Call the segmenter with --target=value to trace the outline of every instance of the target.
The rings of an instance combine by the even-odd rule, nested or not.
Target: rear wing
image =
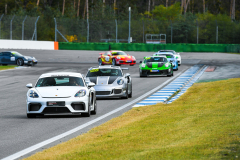
[[[120,68],[123,70],[129,70],[129,68]]]

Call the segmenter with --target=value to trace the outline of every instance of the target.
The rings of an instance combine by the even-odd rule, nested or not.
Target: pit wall
[[[59,50],[96,50],[105,51],[110,49],[112,50],[133,51],[148,51],[169,50],[174,50],[177,52],[222,52],[227,53],[225,52],[239,53],[240,51],[240,45],[238,44],[185,44],[181,43],[175,44],[153,44],[133,43],[130,44],[126,43],[84,43],[64,42],[59,42]]]
[[[36,41],[20,40],[0,40],[0,49],[27,49],[44,50],[58,50],[58,42],[48,41]]]

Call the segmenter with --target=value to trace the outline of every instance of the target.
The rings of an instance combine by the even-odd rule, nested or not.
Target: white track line
[[[59,135],[44,141],[30,147],[16,153],[2,159],[3,160],[11,160],[16,159],[29,153],[38,149],[42,147],[58,140],[67,136],[93,124],[123,109],[139,101],[145,97],[155,92],[168,83],[183,73],[181,72],[175,76],[169,79],[160,85],[153,89],[143,95],[132,101],[110,112],[95,119],[88,122],[73,129]]]

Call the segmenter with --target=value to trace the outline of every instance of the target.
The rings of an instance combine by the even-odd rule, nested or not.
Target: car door
[[[11,64],[11,53],[9,52],[3,52],[3,56],[1,60],[1,63],[4,64]],[[15,62],[15,61],[14,60],[14,62]]]
[[[2,62],[3,54],[4,53],[0,52],[0,65]]]
[[[112,61],[111,54],[108,50],[108,52],[105,52],[103,55],[103,61],[107,64],[111,64]]]

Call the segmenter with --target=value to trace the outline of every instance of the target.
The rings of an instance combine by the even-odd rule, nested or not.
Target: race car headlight
[[[29,97],[34,98],[38,98],[39,96],[35,91],[31,90],[28,95]]]
[[[169,67],[169,63],[167,63],[166,62],[165,67]]]
[[[75,97],[82,97],[86,95],[86,90],[83,89],[79,91],[75,94]]]
[[[117,59],[121,59],[118,55],[117,58]]]
[[[146,65],[144,64],[140,65],[143,67],[141,68],[145,68]]]
[[[132,57],[133,59],[137,59],[133,56]]]
[[[124,83],[123,79],[120,79],[117,81],[118,85],[122,85]]]
[[[28,60],[28,57],[24,56],[24,59]]]

